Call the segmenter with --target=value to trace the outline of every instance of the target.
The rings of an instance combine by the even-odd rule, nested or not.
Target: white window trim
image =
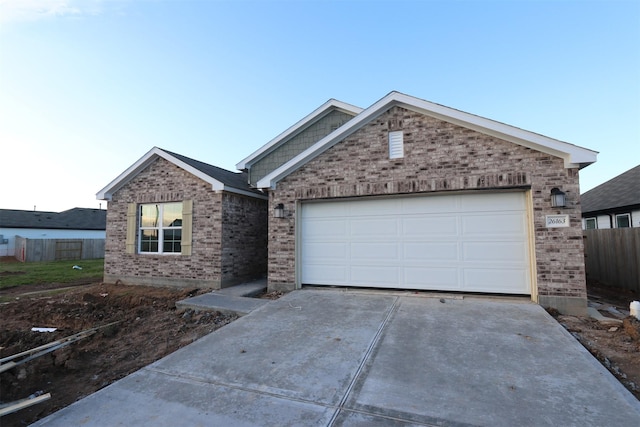
[[[592,217],[588,218],[585,218],[585,229],[590,229],[588,226],[589,221],[593,221],[595,226],[596,227],[590,228],[593,229],[598,229],[598,222],[596,217]]]
[[[616,228],[630,228],[632,225],[631,220],[631,216],[629,213],[626,213],[622,214],[616,214],[615,217],[615,224]],[[619,227],[618,218],[620,218],[621,217],[626,217],[628,221],[629,226],[627,227]]]
[[[138,211],[138,215],[141,219],[142,206],[158,205],[159,209],[159,213],[160,223],[158,227],[143,227],[141,223],[139,224],[137,232],[138,236],[138,254],[145,255],[163,255],[170,256],[182,254],[182,242],[181,245],[181,252],[163,252],[164,240],[164,230],[181,230],[181,235],[183,231],[183,226],[177,227],[163,227],[162,222],[164,206],[168,204],[174,204],[179,203],[184,206],[183,202],[168,202],[166,203],[144,203],[139,205]],[[142,251],[142,230],[158,230],[158,252]],[[184,222],[184,214],[182,220]]]

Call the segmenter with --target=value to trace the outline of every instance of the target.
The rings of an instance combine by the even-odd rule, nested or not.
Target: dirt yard
[[[588,293],[590,305],[597,309],[607,320],[599,321],[589,317],[585,318],[581,317],[559,315],[557,312],[550,311],[557,321],[562,325],[612,373],[629,390],[640,400],[640,321],[629,316],[629,303],[640,298],[622,289],[613,289],[604,287],[597,284],[589,284]]]
[[[0,358],[22,352],[85,330],[118,321],[120,323],[98,330],[95,334],[6,371],[0,374],[0,403],[6,403],[44,393],[51,393],[51,399],[2,417],[1,426],[20,426],[27,425],[149,364],[234,320],[236,316],[228,316],[217,313],[187,311],[178,314],[174,302],[206,291],[196,290],[175,290],[151,287],[76,283],[72,288],[68,285],[29,285],[29,294],[22,294],[24,287],[0,290],[0,298],[5,302],[0,307]],[[56,332],[32,332],[31,327],[56,327]]]

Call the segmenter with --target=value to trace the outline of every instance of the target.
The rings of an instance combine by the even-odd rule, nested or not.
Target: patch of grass
[[[102,280],[104,271],[104,259],[93,259],[91,260],[79,260],[44,262],[16,263],[4,263],[0,264],[0,288],[4,288],[25,285],[48,283],[72,283],[81,280],[85,280],[89,282],[94,280],[98,281]],[[82,267],[81,271],[72,267],[76,265]]]

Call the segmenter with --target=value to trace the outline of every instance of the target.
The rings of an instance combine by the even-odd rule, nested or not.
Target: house
[[[268,245],[268,289],[289,291],[307,285],[389,288],[527,295],[540,304],[568,313],[586,313],[586,294],[579,196],[578,170],[596,161],[597,152],[393,91],[364,110],[332,99],[240,162],[243,197],[263,202],[268,198],[268,209],[260,204]],[[205,243],[196,233],[207,224],[202,217],[215,208],[225,213],[228,208],[212,200],[222,183],[198,195],[198,204],[209,202],[211,208],[195,212],[196,198],[175,187],[199,184],[192,161],[156,148],[97,195],[110,200],[107,235],[108,255],[105,262],[108,271],[119,269],[129,277],[154,276],[154,265],[170,258],[144,253],[146,241],[156,242],[144,233],[145,206],[150,203],[179,201],[193,198],[193,225],[192,252]],[[219,267],[184,254],[174,258],[205,275]],[[250,211],[228,213],[242,223],[258,223],[244,218]],[[253,261],[265,254],[256,244]],[[219,240],[223,251],[227,244]]]
[[[16,256],[16,236],[32,239],[104,239],[106,226],[106,210],[82,208],[74,208],[59,213],[53,212],[0,209],[0,256]]]
[[[267,195],[249,186],[246,173],[232,172],[165,150],[154,147],[97,194],[98,199],[108,201],[104,281],[110,283],[148,284],[171,286],[191,286],[217,289],[266,275],[267,245]]]
[[[640,165],[631,169],[592,189],[581,195],[582,217],[582,223],[583,229],[598,229],[640,227]]]

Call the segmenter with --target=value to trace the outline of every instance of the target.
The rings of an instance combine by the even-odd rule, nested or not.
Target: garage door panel
[[[398,244],[394,242],[390,243],[384,242],[363,242],[357,243],[355,242],[350,244],[350,259],[359,262],[363,260],[368,260],[374,262],[396,260],[400,259],[400,253]]]
[[[345,260],[349,252],[348,244],[341,242],[305,242],[303,245],[303,252],[305,255],[306,260],[320,259]]]
[[[530,250],[525,193],[484,193],[444,195],[367,200],[359,199],[303,204],[302,209],[300,268],[302,283],[399,288],[530,294]]]
[[[494,193],[490,194],[471,194],[458,196],[460,199],[460,212],[494,212],[521,211],[525,209],[526,205],[524,197],[514,197],[514,195],[519,195],[523,193]],[[490,198],[490,203],[487,202]]]
[[[462,244],[463,250],[463,261],[468,261],[472,262],[477,261],[494,263],[498,265],[504,265],[516,263],[524,266],[528,262],[527,255],[527,249],[525,244],[521,242],[471,242]]]
[[[302,212],[302,218],[317,218],[321,219],[334,218],[343,218],[349,216],[349,206],[346,204],[338,204],[316,203],[311,203],[306,205]]]
[[[461,288],[458,282],[458,271],[456,267],[443,268],[433,267],[429,268],[425,267],[408,267],[404,269],[404,279],[407,287],[412,288],[438,290],[457,290]]]
[[[466,235],[508,236],[511,235],[521,240],[523,234],[526,233],[526,224],[523,219],[522,214],[510,214],[498,213],[494,215],[483,215],[479,214],[463,216],[461,220],[462,226],[462,232]]]
[[[375,266],[367,265],[363,266],[359,265],[352,265],[350,271],[350,283],[365,286],[374,286],[385,285],[387,288],[389,283],[398,283],[400,279],[400,268],[397,266]]]
[[[487,236],[491,238],[506,236],[511,236],[517,239],[522,239],[522,234],[526,228],[521,214],[508,214],[482,215],[479,214],[475,215],[462,216],[462,232],[468,236]]]
[[[479,292],[519,293],[524,294],[529,292],[527,284],[527,269],[508,269],[502,268],[500,269],[468,268],[463,270],[463,288],[468,291]]]
[[[313,239],[319,237],[324,240],[333,236],[343,241],[345,235],[347,232],[347,222],[343,219],[336,220],[318,219],[311,219],[307,221],[307,227],[305,227],[303,237],[304,240]]]
[[[348,270],[346,266],[344,266],[329,263],[325,264],[307,264],[302,274],[302,281],[307,284],[328,285],[348,285]]]
[[[450,213],[459,211],[459,200],[454,197],[407,197],[409,198],[398,199],[401,204],[402,214],[427,214]]]
[[[350,228],[350,235],[357,237],[365,237],[375,236],[376,238],[379,236],[396,236],[398,233],[397,219],[393,217],[379,218],[352,218],[349,224]],[[371,232],[375,230],[375,234]]]
[[[405,236],[421,237],[428,236],[456,236],[459,232],[458,222],[455,217],[451,217],[431,215],[426,215],[421,217],[416,217],[402,218],[402,234]]]
[[[384,216],[386,215],[394,217],[400,214],[400,205],[396,200],[396,203],[389,203],[389,199],[383,199],[365,200],[361,199],[356,203],[349,204],[349,215],[353,217],[363,216],[364,217],[371,217]]]
[[[435,261],[457,261],[459,257],[458,243],[449,242],[405,242],[403,251],[404,259],[411,262],[420,261],[424,262]]]

